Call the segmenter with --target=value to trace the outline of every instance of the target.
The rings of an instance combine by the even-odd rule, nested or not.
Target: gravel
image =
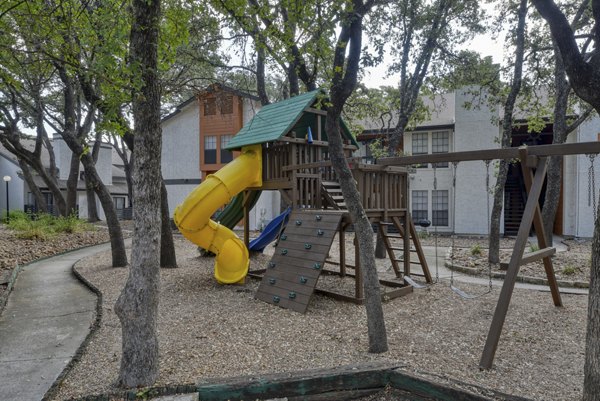
[[[363,307],[315,295],[304,315],[270,305],[253,299],[259,281],[249,279],[245,285],[220,286],[213,279],[213,259],[200,257],[195,246],[179,237],[175,237],[179,268],[162,270],[158,326],[160,353],[160,374],[156,385],[192,383],[201,379],[288,372],[381,361],[403,364],[412,373],[449,385],[459,381],[537,400],[572,400],[581,398],[583,375],[587,296],[563,295],[564,308],[553,307],[550,293],[515,289],[492,371],[479,371],[478,364],[499,293],[499,288],[475,300],[465,300],[457,296],[445,284],[438,284],[383,304],[390,351],[376,355],[367,353],[368,344],[365,311]],[[54,399],[63,399],[113,391],[119,367],[121,336],[120,323],[112,309],[127,277],[128,269],[109,267],[107,252],[79,261],[75,268],[103,292],[103,314],[101,327],[93,336],[81,359],[66,377]],[[251,259],[251,269],[263,268],[269,259],[269,255],[257,255]],[[336,278],[338,286],[352,288],[353,280]],[[476,292],[481,288],[464,285],[465,291]],[[380,264],[382,273],[390,262]]]

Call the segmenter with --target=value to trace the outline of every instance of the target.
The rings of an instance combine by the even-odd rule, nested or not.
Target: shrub
[[[566,275],[572,275],[576,273],[579,269],[571,265],[567,265],[564,269],[563,267],[562,273]]]
[[[530,244],[530,247],[529,245],[530,252],[534,252],[539,250],[540,249],[538,244]]]
[[[419,239],[425,239],[429,238],[429,233],[425,230],[420,230],[422,231],[418,231],[418,235]]]
[[[11,213],[8,227],[18,232],[17,237],[29,239],[46,239],[58,233],[72,233],[91,230],[92,226],[74,216],[64,217],[56,217],[49,214],[42,213],[33,215],[22,212],[16,212],[14,215]]]
[[[470,252],[472,256],[481,256],[482,254],[481,246],[479,245],[474,245],[470,248]]]

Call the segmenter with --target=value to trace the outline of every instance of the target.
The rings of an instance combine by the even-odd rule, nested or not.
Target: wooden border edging
[[[200,400],[207,401],[268,399],[285,397],[291,400],[320,400],[341,401],[353,397],[375,393],[382,390],[387,386],[406,392],[420,400],[461,401],[489,401],[494,400],[517,401],[529,401],[525,398],[506,394],[474,385],[447,379],[454,387],[444,384],[439,384],[427,379],[417,377],[404,371],[400,365],[387,362],[375,363],[334,368],[275,374],[245,376],[227,379],[208,379],[195,384],[173,385],[87,396],[77,399],[81,401],[106,401],[114,399],[139,400],[158,396],[191,393],[198,393]],[[471,392],[464,389],[471,389],[476,392]]]

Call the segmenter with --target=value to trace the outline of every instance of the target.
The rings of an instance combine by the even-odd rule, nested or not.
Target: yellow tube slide
[[[233,197],[248,187],[258,187],[262,185],[262,155],[261,144],[242,147],[242,154],[212,175],[208,175],[205,180],[190,193],[183,202],[174,211],[174,221],[182,234],[190,241],[216,254],[216,258],[214,275],[219,283],[228,284],[243,282],[248,271],[249,261],[248,251],[243,242],[229,229],[210,219],[210,217],[217,209],[231,201]]]

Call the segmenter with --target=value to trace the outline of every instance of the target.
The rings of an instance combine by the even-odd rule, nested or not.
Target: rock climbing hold
[[[274,285],[276,283],[276,279],[274,278],[269,278],[269,284]]]
[[[318,270],[322,269],[321,268],[321,264],[320,263],[316,263],[313,265],[313,269]]]
[[[308,280],[307,279],[306,277],[302,276],[301,276],[299,280],[301,282],[299,283],[306,284]]]
[[[282,240],[286,240],[287,239],[287,235],[284,234],[280,236],[281,241]]]
[[[289,294],[288,295],[290,299],[292,299],[296,298],[296,293],[294,292],[289,292]]]
[[[287,249],[283,249],[281,252],[281,255],[287,255],[288,251]]]
[[[318,236],[322,236],[324,233],[324,231],[319,229],[318,231],[317,229],[317,234]]]
[[[305,243],[304,246],[305,249],[311,249],[312,247],[312,245],[308,243]]]
[[[271,268],[275,268],[276,264],[273,262],[269,262],[268,267]]]
[[[275,303],[279,303],[280,299],[280,297],[278,296],[273,296],[273,302]]]
[[[295,223],[298,227],[299,226],[302,224],[302,221],[300,220],[296,220]]]
[[[321,215],[316,215],[316,220],[319,221],[323,218],[322,217]]]

